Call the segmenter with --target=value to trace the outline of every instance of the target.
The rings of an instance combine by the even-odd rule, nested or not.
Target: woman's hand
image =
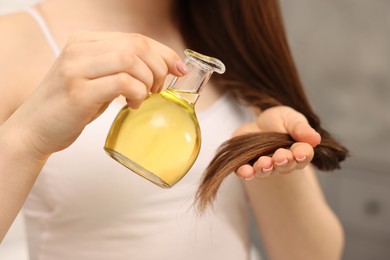
[[[279,106],[265,110],[257,117],[255,121],[241,127],[233,134],[235,136],[253,132],[272,132],[287,133],[297,142],[292,145],[290,149],[279,149],[271,156],[262,156],[252,165],[247,164],[242,166],[237,169],[236,174],[240,177],[249,180],[255,177],[260,178],[265,178],[275,173],[282,174],[288,174],[295,170],[304,168],[310,163],[314,155],[313,147],[319,144],[321,140],[320,136],[308,123],[305,117],[300,113],[289,107],[283,106]]]
[[[86,125],[102,113],[113,99],[121,95],[125,97],[130,107],[137,109],[150,92],[155,93],[161,91],[165,79],[168,73],[178,76],[184,75],[187,70],[179,55],[165,45],[144,36],[137,34],[81,31],[74,34],[63,49],[60,55],[45,78],[30,97],[14,114],[7,123],[18,129],[18,136],[40,157],[46,157],[52,153],[67,147],[76,139]]]

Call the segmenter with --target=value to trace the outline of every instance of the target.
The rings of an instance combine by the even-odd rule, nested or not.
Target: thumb
[[[285,114],[284,119],[286,129],[293,139],[300,142],[304,142],[309,144],[313,147],[317,146],[321,141],[321,137],[319,133],[315,131],[315,129],[311,127],[304,115],[292,109],[291,108],[290,112]]]

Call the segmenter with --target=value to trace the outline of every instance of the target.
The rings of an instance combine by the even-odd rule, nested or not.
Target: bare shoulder
[[[37,31],[33,23],[33,20],[27,13],[22,12],[16,13],[0,16],[0,32],[2,40],[0,42],[0,54],[2,58],[0,62],[5,62],[8,64],[7,68],[12,68],[12,64],[17,62],[23,57],[31,53],[32,49],[36,47],[37,43]]]
[[[0,123],[12,113],[25,99],[31,92],[43,76],[53,58],[41,31],[34,19],[30,15],[25,12],[19,12],[0,16],[0,33],[1,37],[0,46],[0,93]]]
[[[32,30],[31,32],[32,24],[32,20],[30,16],[25,12],[19,12],[17,13],[13,13],[0,16],[0,30],[2,34],[2,39],[6,41],[1,41],[2,44],[11,42],[16,43],[21,42],[17,40],[23,39],[26,37],[32,36]]]

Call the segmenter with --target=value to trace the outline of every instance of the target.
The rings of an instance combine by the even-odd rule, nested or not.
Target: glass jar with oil
[[[213,72],[224,73],[226,67],[220,60],[186,49],[185,53],[186,57],[184,61],[188,69],[188,73],[182,77],[175,77],[166,90],[156,94],[150,94],[138,109],[132,109],[126,105],[120,110],[111,127],[107,137],[104,149],[114,159],[134,172],[163,188],[170,188],[186,175],[192,166],[199,154],[201,142],[201,134],[194,106],[200,94],[201,88],[206,84]]]

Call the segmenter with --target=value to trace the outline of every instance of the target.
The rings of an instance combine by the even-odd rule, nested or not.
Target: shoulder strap
[[[31,15],[38,24],[41,29],[43,34],[47,41],[54,54],[57,57],[59,55],[60,51],[60,49],[54,38],[47,25],[41,14],[35,9],[33,8],[28,8],[26,11],[27,13]]]

